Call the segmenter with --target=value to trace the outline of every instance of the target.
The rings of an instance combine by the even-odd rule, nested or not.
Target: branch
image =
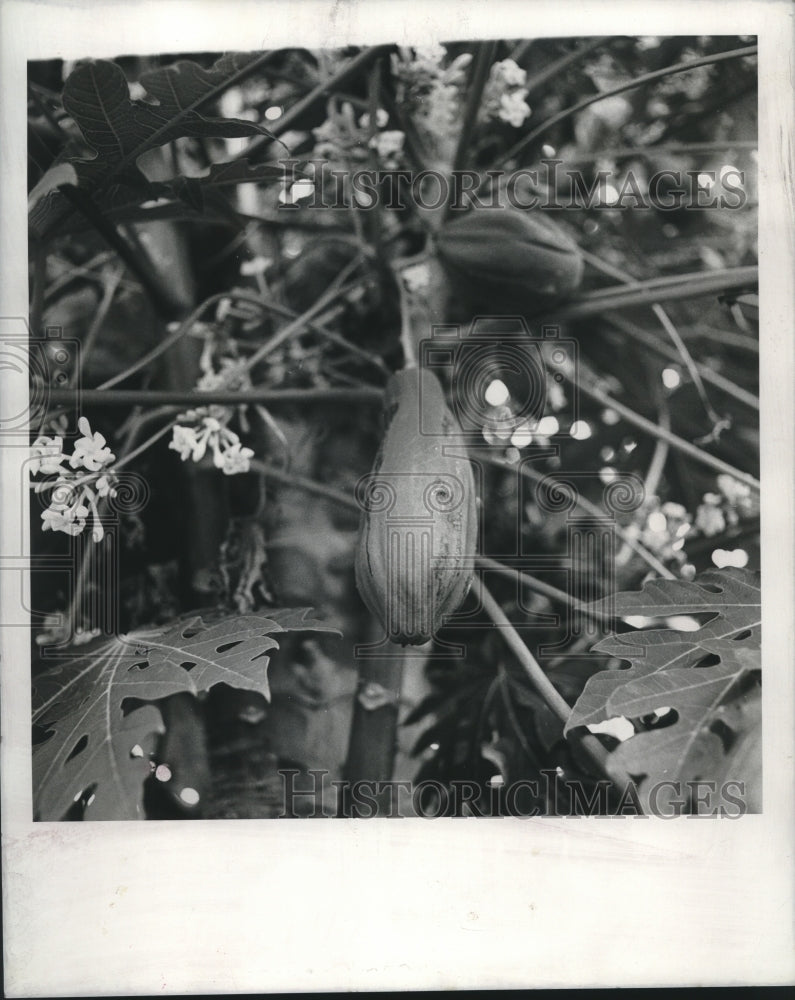
[[[500,157],[495,166],[500,166],[514,158],[537,138],[553,126],[595,103],[665,77],[694,69],[698,67],[731,59],[747,57],[757,53],[757,45],[715,54],[675,65],[639,76],[624,84],[599,93],[557,113],[542,123]]]
[[[758,266],[747,266],[706,272],[698,272],[666,278],[650,280],[631,285],[612,287],[584,295],[565,306],[532,319],[536,322],[558,322],[565,319],[582,318],[603,313],[608,310],[628,308],[670,300],[678,300],[712,294],[734,288],[758,285]]]
[[[272,141],[277,136],[294,127],[296,121],[319,101],[344,85],[381,53],[393,47],[389,45],[367,47],[351,59],[349,63],[335,74],[330,80],[317,86],[288,110],[285,114],[268,128],[272,136],[259,136],[252,140],[236,159],[245,159],[262,146]]]
[[[527,673],[532,685],[544,699],[548,706],[565,725],[571,714],[571,709],[548,678],[503,611],[499,604],[483,584],[477,575],[474,584],[475,595],[479,598],[487,615],[499,630],[502,637]],[[601,772],[609,774],[607,766],[608,752],[592,734],[581,737],[581,744]]]
[[[65,184],[58,189],[66,199],[83,215],[114,250],[140,282],[161,319],[168,320],[176,318],[182,311],[181,306],[174,298],[168,286],[163,284],[150,261],[136,253],[123,238],[116,228],[96,205],[88,193],[73,185]]]
[[[743,472],[649,420],[641,416],[623,404],[618,402],[594,386],[590,386],[565,374],[564,376],[570,383],[603,406],[614,410],[635,426],[656,438],[666,441],[673,447],[701,464],[720,472],[725,473],[748,486],[757,492],[761,492],[761,485],[758,479],[747,473]]]

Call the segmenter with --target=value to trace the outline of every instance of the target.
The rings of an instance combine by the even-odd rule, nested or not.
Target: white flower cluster
[[[60,531],[73,536],[82,533],[91,515],[92,523],[92,538],[96,543],[102,540],[104,533],[97,507],[97,499],[116,496],[115,484],[116,478],[109,468],[115,457],[106,444],[106,440],[101,433],[92,433],[89,422],[84,416],[78,420],[78,427],[83,436],[75,442],[73,453],[68,457],[63,450],[63,439],[59,436],[51,437],[41,436],[32,444],[31,476],[45,475],[53,478],[30,484],[36,493],[52,490],[50,504],[42,514],[42,530]]]
[[[214,466],[229,475],[248,472],[253,450],[243,446],[238,435],[228,427],[237,410],[243,431],[249,430],[245,415],[246,406],[210,405],[189,410],[179,416],[173,430],[169,448],[178,452],[182,460],[201,461],[208,452],[212,454]],[[199,362],[202,373],[197,383],[197,389],[204,391],[231,389],[250,389],[252,385],[249,371],[244,359],[235,356],[223,355],[217,358],[218,345],[214,337],[208,334]],[[236,348],[232,343],[233,355]]]
[[[649,498],[645,507],[645,517],[641,522],[627,525],[624,530],[627,536],[638,541],[646,548],[664,562],[676,562],[681,567],[687,563],[687,555],[684,549],[686,538],[692,529],[692,519],[685,507],[678,503],[668,502],[661,503],[657,496]]]
[[[338,110],[330,108],[329,116],[323,123],[312,131],[315,142],[313,156],[344,165],[367,164],[372,154],[367,150],[374,150],[384,168],[389,169],[397,168],[402,155],[405,136],[401,130],[388,129],[389,113],[381,107],[376,110],[374,128],[371,127],[371,115],[363,112],[357,119],[351,102],[343,102]],[[296,181],[292,188],[304,183],[308,186],[301,190],[300,196],[311,196],[314,190],[313,181]],[[290,196],[295,202],[295,197],[299,192],[291,191]],[[309,173],[313,165],[308,165],[305,169]]]
[[[460,117],[462,92],[466,79],[466,70],[472,58],[470,53],[462,53],[445,66],[447,51],[444,46],[436,44],[427,47],[400,48],[398,54],[392,56],[393,73],[399,82],[398,102],[406,109],[430,150],[434,150],[437,157],[443,161],[449,160],[454,150],[461,123]]]
[[[489,78],[485,88],[483,104],[486,116],[504,121],[515,127],[520,127],[531,114],[531,108],[526,102],[528,92],[525,87],[526,73],[514,60],[506,59],[492,65]]]
[[[719,493],[707,492],[703,497],[703,502],[697,509],[695,525],[705,537],[712,537],[721,533],[728,527],[733,527],[738,524],[741,514],[748,514],[752,512],[753,506],[750,488],[727,474],[720,474],[717,478]]]
[[[370,141],[370,147],[375,150],[379,158],[387,169],[395,169],[398,165],[398,157],[402,154],[405,137],[404,132],[397,130],[388,130],[376,133]]]
[[[174,426],[169,448],[178,452],[183,462],[190,458],[195,462],[200,461],[209,450],[213,456],[213,464],[227,475],[249,472],[250,460],[254,453],[252,449],[243,447],[238,435],[226,426],[233,412],[229,407],[212,405],[187,411],[178,418],[186,422]]]

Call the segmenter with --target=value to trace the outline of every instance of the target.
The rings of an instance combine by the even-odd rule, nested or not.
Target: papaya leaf
[[[588,680],[565,727],[566,734],[575,727],[597,723],[616,716],[610,703],[612,695],[629,683],[667,670],[692,668],[711,654],[719,657],[722,663],[748,669],[758,668],[761,643],[761,602],[759,574],[744,570],[708,570],[695,581],[657,580],[648,581],[640,592],[623,592],[594,605],[599,613],[614,609],[619,616],[640,615],[651,618],[714,613],[714,617],[696,631],[684,632],[668,628],[636,631],[608,636],[594,645],[591,651],[631,661],[630,669],[599,671]]]
[[[75,171],[78,185],[88,190],[104,212],[118,205],[122,196],[129,200],[129,192],[135,193],[139,201],[152,199],[156,190],[136,164],[144,153],[177,139],[187,137],[237,138],[258,135],[275,138],[267,128],[249,120],[203,116],[197,109],[219,95],[265,57],[260,53],[224,55],[208,70],[186,60],[144,73],[140,81],[151,100],[147,101],[132,100],[124,71],[110,60],[81,61],[65,82],[62,104],[79,129],[92,156],[68,156],[68,162]],[[38,186],[37,198],[31,200],[31,226],[38,235],[51,231],[69,212],[69,207],[53,188],[59,175]]]
[[[85,815],[89,819],[134,819],[142,817],[143,782],[150,770],[146,750],[164,727],[156,702],[168,696],[185,692],[197,695],[219,683],[256,691],[269,698],[267,670],[271,651],[279,648],[274,635],[297,631],[337,632],[335,628],[307,617],[306,609],[287,609],[263,615],[240,615],[207,624],[198,615],[165,626],[115,637],[85,655],[66,660],[34,679],[33,722],[47,738],[34,747],[35,814],[43,820],[58,820],[89,788],[94,793]]]
[[[752,799],[759,798],[761,787],[761,757],[759,753],[761,732],[760,694],[758,685],[746,693],[738,683],[746,671],[721,664],[713,667],[669,671],[625,686],[614,706],[617,714],[648,711],[652,704],[673,706],[678,718],[673,724],[637,734],[619,745],[608,759],[609,774],[618,782],[629,777],[640,780],[638,791],[645,812],[670,811],[670,800],[680,796],[685,782],[714,782],[715,790],[728,780],[743,782]],[[660,782],[675,782],[673,786],[660,786]]]
[[[759,573],[735,569],[705,572],[695,581],[652,580],[639,592],[620,593],[596,606],[605,610],[612,600],[618,616],[641,615],[652,618],[713,613],[713,617],[695,631],[683,632],[668,628],[611,635],[595,644],[592,651],[629,660],[630,668],[600,671],[589,679],[568,720],[565,731],[617,717],[640,719],[660,712],[663,725],[637,733],[620,744],[608,758],[609,774],[616,780],[637,779],[643,808],[656,811],[665,806],[662,801],[651,802],[649,797],[659,781],[719,780],[720,776],[736,778],[730,767],[741,747],[747,773],[758,786],[759,777],[754,748],[758,742],[758,714],[750,708],[759,690],[754,678],[761,668],[761,601]]]

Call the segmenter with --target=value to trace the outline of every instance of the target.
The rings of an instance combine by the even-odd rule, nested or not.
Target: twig
[[[700,152],[718,152],[728,149],[753,150],[758,148],[758,141],[752,140],[727,140],[720,141],[685,143],[675,143],[634,147],[623,147],[579,154],[566,159],[567,164],[591,163],[600,160],[606,160],[648,156],[661,154],[668,155],[684,154]]]
[[[295,122],[318,102],[344,85],[381,53],[392,47],[383,45],[366,48],[353,57],[348,64],[327,81],[320,84],[302,98],[274,123],[268,129],[275,138],[294,126]],[[245,149],[235,159],[247,158],[255,151],[272,140],[269,136],[259,136],[252,140]]]
[[[537,767],[538,762],[522,731],[511,700],[507,673],[503,665],[499,663],[497,676],[495,679],[500,692],[509,722],[518,741],[529,761]]]
[[[170,422],[157,431],[136,448],[118,460],[112,467],[113,471],[117,470],[127,465],[150,447],[172,429],[173,422]]]
[[[682,438],[659,426],[606,394],[596,387],[588,385],[581,380],[577,381],[571,376],[564,373],[565,378],[588,396],[607,408],[613,409],[636,427],[655,437],[666,441],[673,447],[703,465],[727,474],[748,486],[757,492],[761,492],[761,485],[758,479],[749,474],[737,469],[726,462],[706,452]]]
[[[669,451],[669,442],[664,439],[660,438],[655,442],[655,447],[644,482],[644,488],[647,498],[656,494]],[[669,409],[664,400],[661,399],[658,414],[658,424],[664,431],[670,431],[671,422]]]
[[[134,374],[154,361],[189,332],[192,327],[209,307],[220,300],[234,298],[236,293],[230,292],[215,293],[205,300],[184,319],[180,323],[177,328],[157,345],[127,368],[98,386],[98,390],[107,390],[130,377]]]
[[[571,715],[571,709],[548,678],[507,617],[499,604],[477,577],[474,584],[476,595],[480,600],[487,615],[499,630],[502,637],[526,672],[532,685],[544,699],[548,706],[562,722],[565,727]],[[609,755],[601,743],[590,734],[581,738],[581,745],[602,773],[608,774],[607,760]]]
[[[89,405],[103,407],[154,406],[182,406],[266,404],[270,406],[297,403],[310,405],[339,402],[346,403],[380,404],[383,399],[383,390],[374,387],[350,388],[339,388],[333,387],[276,389],[266,387],[249,390],[170,390],[66,389],[48,389],[48,400],[54,404],[72,403],[78,401]]]
[[[306,327],[323,337],[373,365],[385,374],[389,374],[389,369],[381,358],[351,342],[341,335],[329,329],[315,320],[305,320]],[[292,319],[301,318],[295,311],[262,295],[258,300],[264,308],[280,315],[285,318]]]
[[[64,197],[86,218],[117,254],[139,281],[150,299],[158,315],[163,319],[173,319],[179,314],[181,307],[175,300],[168,286],[162,283],[158,274],[148,257],[143,257],[134,251],[121,235],[114,224],[109,220],[87,192],[73,185],[66,184],[58,188]]]
[[[480,106],[483,93],[495,55],[497,47],[497,41],[483,42],[479,47],[472,71],[466,106],[457,146],[452,165],[453,172],[458,171],[463,167],[469,152],[469,146]],[[446,215],[450,207],[449,203],[445,208],[444,214]]]
[[[622,332],[629,334],[660,355],[671,360],[677,360],[678,356],[674,348],[664,343],[648,331],[616,314],[608,313],[603,318]],[[698,369],[702,379],[736,400],[752,409],[759,411],[760,405],[759,398],[706,366],[696,363]]]
[[[556,322],[566,319],[581,318],[603,313],[608,310],[628,308],[651,303],[697,297],[727,290],[732,288],[756,286],[758,282],[758,269],[755,265],[704,272],[697,272],[660,279],[653,279],[630,286],[612,287],[584,295],[565,306],[533,318],[535,322]]]
[[[480,600],[487,615],[499,629],[506,643],[512,651],[527,674],[533,686],[542,696],[551,709],[565,725],[571,714],[571,709],[548,678],[501,608],[499,604],[477,576],[473,584],[475,595]]]
[[[245,364],[245,370],[249,371],[260,361],[296,333],[307,325],[308,321],[315,317],[330,304],[347,293],[351,289],[344,287],[344,283],[348,277],[361,263],[361,257],[356,257],[341,270],[324,293],[320,295],[313,305],[272,337],[249,357]]]
[[[593,51],[611,40],[612,36],[601,36],[589,40],[580,46],[574,51],[556,60],[549,65],[528,78],[525,84],[525,89],[530,93],[547,83],[551,79],[561,73]],[[514,61],[521,57],[514,55]]]
[[[720,417],[713,408],[707,396],[701,377],[692,357],[674,324],[660,305],[656,303],[651,306],[659,321],[672,341],[685,365],[696,388],[707,416],[713,425],[713,431],[717,434],[719,428],[725,428],[727,424],[726,418]]]
[[[623,527],[616,523],[615,528],[616,534],[642,559],[661,576],[667,579],[676,579],[675,575],[669,570],[655,556],[629,535]],[[605,511],[584,497],[576,496],[575,504],[594,517],[605,518]],[[517,468],[503,459],[483,453],[479,453],[477,458],[507,470],[515,472]],[[522,464],[519,470],[520,474],[538,483],[547,477],[532,469],[526,464]]]
[[[717,414],[710,403],[703,385],[698,368],[671,319],[659,303],[653,303],[651,308],[672,341],[688,371],[696,387],[708,417],[713,425],[713,430],[719,427],[723,428],[726,424],[726,420]],[[627,284],[634,284],[633,279],[622,270],[614,267],[594,255],[581,251],[586,262],[600,272],[608,274]]]
[[[72,387],[82,374],[85,363],[94,346],[97,337],[106,318],[122,279],[124,272],[124,267],[119,265],[105,284],[103,296],[96,313],[82,343],[79,359],[79,364],[70,381]]]
[[[715,54],[664,68],[660,70],[638,76],[629,82],[599,93],[560,111],[542,123],[507,151],[494,165],[498,167],[514,158],[541,135],[555,125],[595,103],[662,78],[714,63],[751,56],[757,53],[757,45]]]
[[[477,564],[483,568],[519,582],[531,590],[549,598],[587,616],[592,619],[600,622],[610,618],[602,612],[590,605],[580,601],[563,591],[513,567],[507,566],[487,556],[477,556]]]
[[[289,473],[270,464],[253,459],[249,462],[251,470],[264,475],[278,481],[332,500],[339,504],[360,513],[361,509],[354,497],[334,488],[310,479],[299,476],[293,473]]]

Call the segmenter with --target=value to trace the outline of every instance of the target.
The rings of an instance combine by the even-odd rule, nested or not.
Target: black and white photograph
[[[792,982],[792,112],[766,102],[772,69],[792,59],[787,5],[604,4],[605,18],[536,4],[228,4],[242,18],[256,7],[256,30],[225,24],[217,4],[163,4],[163,23],[118,3],[129,34],[108,23],[80,35],[88,11],[43,3],[73,32],[31,41],[13,59],[14,105],[3,96],[16,155],[14,183],[5,189],[1,339],[4,817],[13,811],[13,854],[73,851],[48,864],[58,901],[42,916],[47,892],[12,860],[4,818],[4,880],[17,871],[18,912],[4,895],[6,996],[97,995],[113,967],[128,976],[113,993],[769,984]],[[285,906],[296,922],[320,893],[324,914],[343,908],[339,930],[305,927],[307,953],[279,961],[280,926],[251,959],[255,929],[235,911],[236,892],[267,915],[268,928]],[[88,940],[114,939],[151,913],[142,941],[112,945],[107,973],[65,924],[84,875]],[[741,939],[737,889],[753,881],[748,910],[765,924],[783,923],[760,953],[756,935]],[[494,949],[543,923],[554,946],[503,962]],[[729,929],[680,961],[662,953],[713,918]],[[650,926],[624,962],[607,928]],[[154,937],[185,934],[199,906],[197,940],[184,948],[157,943],[158,961],[146,956]],[[8,24],[36,23],[34,4],[8,3]],[[344,954],[330,941],[357,927],[367,945]],[[563,955],[588,937],[587,959],[562,971]],[[455,918],[439,918],[456,867]],[[51,953],[69,954],[61,969],[31,965]],[[387,943],[376,927],[413,927]]]

